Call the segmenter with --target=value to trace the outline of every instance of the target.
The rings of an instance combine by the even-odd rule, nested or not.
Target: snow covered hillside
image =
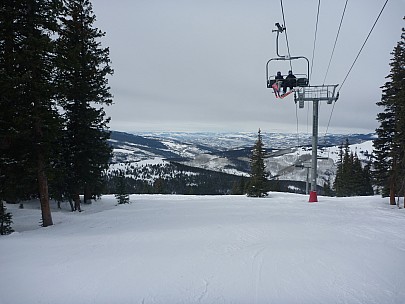
[[[266,161],[266,166],[272,177],[276,175],[279,179],[283,180],[306,181],[307,169],[302,167],[302,165],[310,168],[312,148],[305,147],[301,147],[289,153],[283,153],[279,156],[269,157]],[[334,183],[337,168],[336,165],[339,158],[339,150],[338,146],[318,148],[318,173],[317,184],[323,186],[324,183],[329,177],[332,184]],[[357,154],[358,158],[364,163],[370,160],[370,156],[373,150],[372,140],[368,140],[360,143],[349,145],[350,151]]]
[[[119,303],[293,303],[313,304],[338,303],[405,303],[405,233],[405,210],[390,206],[387,200],[379,197],[363,197],[341,198],[319,197],[319,203],[308,203],[308,196],[282,193],[270,193],[268,198],[258,199],[241,196],[211,196],[131,195],[132,204],[116,206],[114,196],[104,196],[101,200],[85,206],[83,213],[70,213],[68,206],[53,212],[55,226],[39,228],[40,212],[37,202],[27,203],[24,210],[12,205],[6,206],[13,215],[15,233],[0,237],[1,253],[0,304],[24,304]]]
[[[250,158],[251,150],[258,135],[254,133],[191,133],[181,132],[147,133],[140,135],[129,134],[114,131],[110,141],[114,148],[114,155],[112,168],[117,168],[117,163],[121,163],[121,167],[137,166],[134,161],[146,166],[149,161],[152,166],[159,159],[164,159],[168,162],[173,161],[192,167],[199,168],[241,176],[248,176],[250,172]],[[297,134],[263,133],[264,144],[269,156],[266,161],[267,170],[274,179],[276,177],[281,180],[306,182],[307,170],[303,166],[309,166],[311,157],[310,135],[300,135],[299,146],[297,149]],[[350,149],[358,155],[361,160],[366,161],[373,149],[372,144],[373,134],[331,134],[321,140],[318,156],[322,158],[318,160],[318,185],[323,185],[328,178],[332,184],[336,173],[336,161],[338,157],[338,145],[342,144],[347,138],[351,144]]]

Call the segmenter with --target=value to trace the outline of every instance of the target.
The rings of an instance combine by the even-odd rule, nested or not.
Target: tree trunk
[[[81,212],[81,204],[80,197],[78,193],[75,193],[73,197],[74,203],[74,210],[77,211]]]
[[[390,197],[390,205],[396,205],[395,195],[396,193],[396,173],[395,169],[396,165],[396,158],[394,155],[393,160],[393,165],[392,165],[394,169],[392,170],[391,171],[389,183]]]
[[[91,204],[92,194],[91,187],[89,185],[85,185],[84,192],[84,204]]]
[[[39,196],[40,201],[42,216],[42,226],[45,227],[53,225],[49,201],[48,182],[45,170],[46,166],[45,163],[44,152],[42,146],[43,135],[42,128],[42,124],[37,112],[34,118],[35,136],[37,137],[36,146],[37,168],[37,173]],[[34,105],[34,111],[39,112],[38,107],[39,109],[38,101]]]
[[[68,200],[71,208],[72,213],[73,212],[75,211],[74,206],[72,200],[72,199],[70,196]]]
[[[38,181],[40,201],[41,208],[42,214],[42,223],[43,227],[45,227],[53,225],[49,201],[48,188],[48,184],[47,177],[45,173],[45,166],[43,157],[41,153],[38,153],[38,160],[37,158],[38,164],[37,172],[38,176]]]
[[[391,184],[390,191],[390,205],[396,205],[395,196],[395,189],[394,184]]]

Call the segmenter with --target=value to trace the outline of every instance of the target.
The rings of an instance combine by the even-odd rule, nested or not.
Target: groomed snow
[[[131,195],[132,204],[117,206],[113,196],[106,196],[91,205],[85,205],[83,213],[70,213],[64,204],[63,211],[53,211],[54,227],[39,228],[40,212],[36,204],[25,204],[25,209],[17,209],[18,206],[6,205],[13,214],[15,234],[0,237],[1,254],[0,304],[125,303],[296,303],[405,303],[405,210],[389,206],[387,199],[376,197],[337,198],[319,197],[319,203],[308,203],[308,196],[282,193],[270,193],[269,197],[260,199],[241,196],[199,196]]]

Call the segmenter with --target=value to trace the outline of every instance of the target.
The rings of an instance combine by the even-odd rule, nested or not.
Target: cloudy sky
[[[97,18],[96,26],[107,33],[101,44],[110,48],[110,55],[115,72],[110,81],[115,104],[107,108],[107,113],[112,119],[110,125],[111,129],[131,132],[146,131],[242,131],[255,132],[260,128],[266,132],[294,132],[298,131],[305,133],[311,132],[312,103],[306,104],[304,109],[297,109],[292,95],[282,100],[275,99],[272,91],[266,88],[265,66],[268,59],[276,57],[276,34],[272,32],[275,22],[283,23],[280,0],[118,0],[113,3],[109,0],[92,0],[93,8]],[[387,5],[352,71],[340,91],[340,97],[334,108],[328,133],[351,132],[373,132],[378,125],[375,118],[380,109],[374,104],[381,98],[381,86],[385,83],[393,48],[400,39],[401,29],[404,25],[405,0],[390,0]],[[321,0],[317,37],[314,51],[314,39],[318,0],[284,0],[283,4],[290,51],[291,56],[304,56],[311,60],[311,85],[319,85],[323,83],[346,0]],[[340,33],[325,84],[338,84],[342,83],[386,0],[349,0]],[[325,133],[333,106],[321,103],[320,110],[319,133]],[[279,61],[270,67],[285,73],[290,69],[289,61]],[[306,66],[297,60],[292,62],[294,74],[306,73]],[[280,35],[280,55],[287,55],[285,35]]]

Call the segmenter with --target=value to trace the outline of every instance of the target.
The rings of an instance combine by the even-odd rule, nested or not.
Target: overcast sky
[[[293,95],[281,100],[275,99],[272,91],[266,88],[265,65],[268,59],[276,57],[276,34],[272,32],[275,22],[283,23],[280,1],[276,0],[116,0],[92,0],[93,8],[97,18],[96,26],[107,33],[101,43],[110,49],[110,55],[115,72],[110,81],[115,104],[107,108],[107,113],[111,118],[110,129],[130,132],[147,131],[242,131],[255,132],[260,128],[266,132],[296,132],[298,115],[298,131],[304,133],[311,132],[312,102],[297,111]],[[390,0],[387,5],[358,60],[340,92],[340,97],[335,106],[329,128],[327,133],[354,132],[373,132],[378,125],[376,115],[381,110],[375,104],[381,97],[381,87],[385,82],[390,69],[391,52],[400,38],[405,12],[405,0]],[[325,84],[341,84],[386,0],[349,0],[333,58]],[[312,60],[318,0],[284,0],[283,2],[290,52],[291,56],[304,56]],[[319,85],[323,83],[344,6],[346,0],[322,0],[321,4],[311,80],[311,85]],[[323,102],[320,107],[319,133],[325,133],[332,107]],[[278,61],[273,72],[280,70],[286,74],[290,68],[288,61]],[[294,73],[306,73],[306,66],[297,61],[292,61]],[[280,35],[280,55],[287,54],[285,36]]]

